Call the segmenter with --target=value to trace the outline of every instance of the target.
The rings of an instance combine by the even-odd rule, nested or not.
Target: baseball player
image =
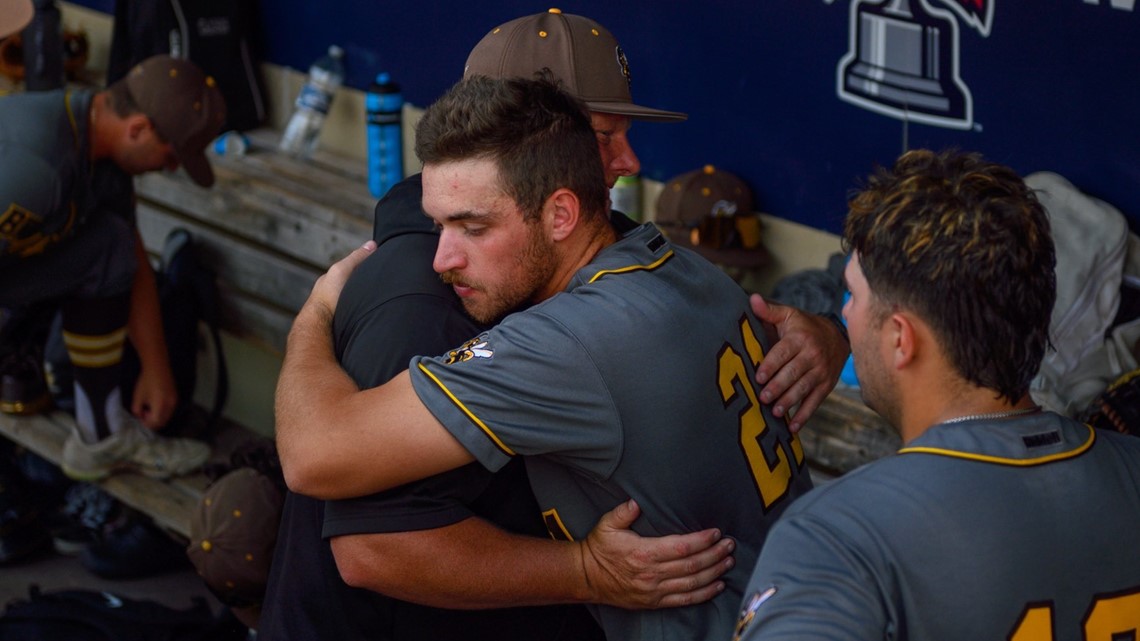
[[[593,607],[608,639],[728,638],[745,577],[772,519],[812,486],[799,440],[759,402],[753,376],[769,343],[742,290],[715,266],[691,252],[671,246],[652,224],[637,226],[622,217],[611,218],[593,130],[581,105],[546,80],[466,78],[426,112],[417,129],[417,153],[423,161],[423,205],[441,231],[434,266],[474,318],[486,323],[533,303],[443,356],[414,358],[408,370],[379,388],[360,392],[338,367],[329,344],[329,323],[346,276],[371,250],[370,243],[334,266],[318,282],[292,329],[277,394],[278,442],[287,479],[295,491],[331,498],[375,491],[475,461],[496,470],[518,455],[527,455],[528,473],[552,537],[581,542],[606,509],[633,497],[643,512],[634,529],[642,535],[662,535],[716,527],[737,538],[736,567],[725,574],[726,593],[693,607],[643,611]]]
[[[730,539],[717,540],[712,531],[644,540],[605,518],[588,544],[590,557],[617,562],[603,573],[585,576],[586,567],[571,554],[583,544],[550,541],[520,458],[493,473],[476,463],[388,491],[344,501],[327,502],[288,492],[257,635],[267,641],[320,638],[359,639],[584,641],[602,634],[583,606],[545,606],[554,602],[602,602],[624,607],[652,607],[685,604],[717,595],[716,581],[690,578],[709,568],[727,570]],[[439,236],[420,207],[422,187],[418,174],[394,186],[376,206],[374,237],[379,246],[346,283],[332,324],[336,358],[360,387],[376,386],[405,370],[412,355],[442,353],[487,328],[468,317],[452,289],[430,267]],[[685,116],[634,104],[623,70],[612,54],[619,47],[614,36],[594,20],[553,10],[518,18],[496,27],[471,50],[465,73],[496,76],[530,75],[544,67],[578,81],[574,91],[605,101],[589,104],[613,113],[590,112],[609,185],[621,174],[638,172],[638,162],[625,135],[631,118],[681,121]],[[638,514],[624,503],[614,513],[631,522]],[[615,542],[633,549],[607,552]]]
[[[738,639],[995,639],[1028,640],[1133,638],[1140,627],[1140,556],[1132,545],[1140,528],[1140,440],[1084,425],[1035,406],[1027,391],[1048,345],[1049,316],[1055,299],[1054,250],[1046,215],[1033,193],[1013,171],[972,154],[917,151],[905,153],[890,170],[877,172],[851,201],[843,242],[852,255],[845,274],[852,298],[844,308],[865,401],[899,430],[905,446],[897,454],[850,473],[795,503],[771,531],[745,595],[736,632]]]
[[[213,80],[189,62],[158,55],[141,63],[124,79],[99,92],[62,90],[16,94],[0,99],[0,247],[0,306],[9,310],[58,303],[62,313],[63,337],[74,371],[77,430],[64,442],[62,469],[77,480],[96,480],[125,467],[158,477],[187,472],[203,464],[210,450],[204,444],[188,440],[157,438],[145,428],[159,429],[172,414],[177,399],[163,337],[154,277],[135,225],[133,175],[182,166],[199,185],[210,186],[214,178],[203,151],[224,122],[225,103]],[[38,402],[30,392],[22,399],[19,392],[43,385],[38,367],[24,368],[26,359],[4,360],[5,393],[13,392],[10,407],[16,411],[36,411]],[[140,355],[142,371],[134,391],[131,412],[124,411],[120,386],[122,349],[128,337]]]

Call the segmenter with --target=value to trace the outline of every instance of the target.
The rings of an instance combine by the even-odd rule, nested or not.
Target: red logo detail
[[[993,12],[993,0],[938,0],[956,13],[970,26],[983,35],[988,35],[992,26]]]

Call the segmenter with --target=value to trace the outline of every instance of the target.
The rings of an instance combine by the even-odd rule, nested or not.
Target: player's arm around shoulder
[[[318,279],[308,300],[301,308],[290,332],[275,397],[276,441],[286,480],[293,491],[323,499],[351,498],[383,490],[463,465],[472,460],[470,454],[445,430],[417,397],[406,371],[380,387],[361,391],[337,363],[332,344],[332,321],[341,290],[349,275],[376,247],[371,240],[334,266]]]
[[[402,600],[451,609],[533,606],[561,603],[598,603],[631,609],[674,607],[704,602],[725,590],[721,575],[733,566],[734,542],[715,530],[660,537],[641,537],[630,528],[641,512],[633,501],[627,501],[604,515],[586,540],[571,542],[509,533],[476,517],[436,529],[334,537],[331,542],[339,571],[349,585],[375,590]]]
[[[841,323],[788,306],[767,302],[760,295],[754,294],[750,297],[752,309],[758,318],[775,326],[779,337],[758,368],[756,380],[762,386],[761,401],[772,406],[773,414],[778,417],[789,417],[789,427],[795,433],[804,426],[836,385],[850,351],[849,341]]]

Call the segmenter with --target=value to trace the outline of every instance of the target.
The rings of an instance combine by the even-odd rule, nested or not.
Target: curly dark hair
[[[874,300],[873,309],[905,308],[921,316],[936,334],[954,367],[963,378],[1015,403],[1026,394],[1049,344],[1048,328],[1056,296],[1054,247],[1046,214],[1035,195],[1018,174],[1006,166],[984,160],[980,154],[950,150],[939,153],[919,149],[903,154],[890,170],[879,168],[850,199],[843,240],[845,251],[856,252]]]
[[[503,190],[518,204],[527,219],[536,219],[545,200],[558,188],[568,188],[578,196],[584,213],[589,218],[606,219],[608,194],[596,139],[585,105],[562,89],[549,70],[543,70],[533,79],[516,78],[502,79],[474,76],[463,79],[426,110],[416,129],[416,154],[425,165],[472,159],[491,159],[497,163]]]

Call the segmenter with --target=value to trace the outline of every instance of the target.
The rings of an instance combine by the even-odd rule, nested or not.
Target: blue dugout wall
[[[1138,0],[915,0],[644,0],[629,2],[577,0],[558,8],[597,19],[617,36],[629,60],[636,101],[691,114],[684,124],[638,124],[631,133],[646,177],[661,181],[708,163],[740,175],[755,189],[759,210],[831,232],[840,231],[848,190],[876,164],[889,164],[904,148],[956,146],[981,152],[1024,173],[1047,169],[1064,175],[1082,189],[1119,207],[1140,232],[1140,9]],[[333,42],[346,48],[349,86],[364,89],[378,71],[390,71],[411,103],[425,107],[459,77],[468,50],[492,27],[520,15],[546,10],[548,6],[514,0],[480,3],[457,0],[260,0],[263,59],[302,71]],[[74,0],[79,4],[112,14],[115,0]]]

